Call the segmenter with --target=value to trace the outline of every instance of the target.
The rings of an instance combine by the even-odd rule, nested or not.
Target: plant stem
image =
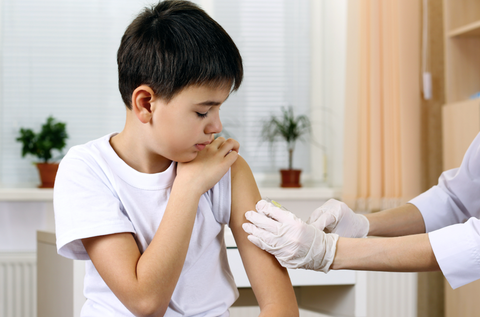
[[[287,151],[289,151],[289,168],[291,171],[292,167],[293,157],[293,151],[295,151],[291,148]]]

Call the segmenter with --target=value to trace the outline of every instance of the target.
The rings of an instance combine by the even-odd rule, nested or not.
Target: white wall
[[[311,0],[312,27],[311,31],[312,55],[312,71],[311,80],[312,84],[311,101],[313,128],[313,133],[315,140],[323,145],[324,149],[314,146],[311,153],[312,170],[315,176],[327,174],[327,185],[334,187],[341,187],[343,180],[343,142],[345,94],[346,68],[347,0],[327,0],[321,1]],[[327,154],[326,163],[324,155],[325,150]]]
[[[37,230],[54,230],[53,217],[53,207],[51,202],[21,201],[0,201],[0,252],[36,252],[36,234]]]
[[[2,92],[3,86],[3,79],[1,75],[0,77],[0,123],[3,122],[3,90]],[[0,48],[2,47],[3,43],[3,33],[2,29],[3,5],[2,0],[0,0]],[[0,143],[0,169],[3,164],[3,155],[2,146]],[[2,68],[3,62],[2,60],[3,54],[0,54],[0,74],[4,72]],[[3,139],[2,130],[1,128],[0,130],[0,140],[2,140]],[[0,182],[1,184],[1,179]]]

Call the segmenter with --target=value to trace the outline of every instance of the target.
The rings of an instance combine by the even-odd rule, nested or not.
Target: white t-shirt
[[[100,317],[113,316],[133,316],[111,291],[97,272],[83,246],[81,239],[89,237],[125,232],[132,232],[142,254],[151,241],[162,219],[176,174],[176,164],[172,163],[166,171],[156,174],[147,174],[136,171],[120,159],[109,143],[112,134],[80,146],[72,147],[60,164],[54,188],[54,205],[58,254],[73,259],[87,260],[84,293],[87,300],[83,307],[81,316],[96,316]],[[216,185],[201,197],[185,262],[165,316],[229,316],[228,309],[238,297],[238,292],[228,264],[224,239],[224,225],[229,223],[231,204],[230,170]]]
[[[409,202],[420,210],[424,220],[434,254],[442,272],[452,287],[457,288],[480,278],[480,140],[480,132],[468,149],[459,168],[446,171],[440,176],[438,184]]]

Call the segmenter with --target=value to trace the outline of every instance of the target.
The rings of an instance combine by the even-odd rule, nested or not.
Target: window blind
[[[229,98],[221,110],[225,130],[238,139],[241,145],[240,153],[247,161],[255,174],[278,174],[278,169],[288,167],[288,155],[285,142],[277,142],[271,149],[268,143],[262,142],[261,135],[263,121],[268,119],[271,115],[279,115],[282,107],[293,106],[297,115],[309,113],[309,99],[310,85],[309,66],[310,62],[309,51],[309,1],[304,0],[294,1],[251,0],[235,1],[226,1],[218,0],[213,3],[213,16],[229,33],[239,48],[243,58],[245,73],[244,81],[240,90]],[[310,168],[309,157],[310,144],[297,142],[294,160],[294,168],[301,168],[307,174]]]
[[[15,186],[34,185],[38,183],[37,171],[31,163],[35,160],[32,156],[21,160],[21,144],[15,140],[21,127],[31,128],[38,131],[49,115],[53,115],[59,121],[66,122],[69,136],[67,147],[84,143],[114,131],[119,131],[123,128],[125,112],[117,87],[116,53],[122,34],[133,17],[149,1],[103,0],[46,0],[42,1],[28,0],[2,0],[1,32],[1,68],[2,86],[1,107],[2,115],[1,130],[0,181],[3,186]]]
[[[84,143],[114,131],[122,131],[126,112],[117,87],[116,53],[124,30],[138,12],[152,1],[128,0],[43,0],[2,0],[0,39],[1,96],[0,101],[0,183],[4,186],[34,185],[38,180],[32,157],[21,159],[21,144],[15,141],[21,126],[38,130],[48,116],[52,115],[60,121],[67,122],[69,137],[67,147]],[[278,143],[271,152],[267,143],[262,143],[260,137],[262,122],[272,114],[279,114],[282,106],[294,105],[296,114],[309,114],[309,40],[308,1],[243,0],[239,1],[209,0],[208,8],[213,17],[226,29],[238,46],[244,60],[245,80],[239,91],[230,97],[222,107],[221,113],[226,133],[240,141],[242,154],[256,174],[277,173],[278,168],[287,167],[287,154],[283,143]],[[294,166],[309,172],[309,144],[298,143],[294,160]]]

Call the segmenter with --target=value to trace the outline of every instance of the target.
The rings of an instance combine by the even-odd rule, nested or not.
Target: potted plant
[[[41,182],[40,188],[53,188],[55,178],[58,167],[58,163],[52,162],[52,151],[55,150],[61,151],[66,145],[66,141],[68,137],[66,130],[66,123],[58,122],[51,116],[47,118],[46,123],[42,125],[40,133],[35,133],[34,130],[21,128],[19,132],[20,136],[16,140],[22,143],[22,158],[29,154],[37,157],[39,161],[36,164],[40,176]]]
[[[296,116],[295,117],[293,109],[290,105],[289,109],[282,108],[282,116],[274,116],[272,115],[270,119],[264,122],[261,136],[271,144],[279,138],[284,140],[287,144],[288,156],[288,169],[281,169],[281,187],[301,187],[300,180],[301,169],[293,169],[293,155],[296,141],[302,139],[302,136],[310,132],[311,123],[308,117],[304,115]]]

